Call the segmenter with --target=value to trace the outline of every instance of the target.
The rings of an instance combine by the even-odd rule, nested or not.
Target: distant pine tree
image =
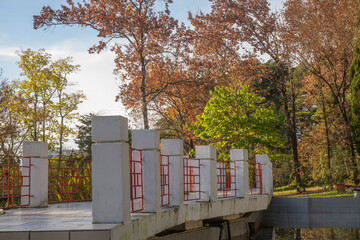
[[[78,134],[75,140],[75,142],[78,146],[80,154],[84,156],[86,160],[90,160],[91,158],[92,134],[91,136],[91,120],[93,116],[97,116],[99,114],[90,113],[89,114],[81,115],[79,119],[79,125],[76,125],[78,129]]]

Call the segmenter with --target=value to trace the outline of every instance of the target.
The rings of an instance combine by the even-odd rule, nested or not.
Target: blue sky
[[[114,56],[111,52],[107,51],[100,54],[88,54],[87,49],[97,42],[96,32],[90,29],[83,29],[75,27],[57,27],[51,30],[33,30],[33,15],[39,14],[42,6],[47,5],[56,8],[61,4],[65,4],[66,0],[0,0],[0,68],[2,68],[5,76],[10,80],[19,78],[19,70],[16,64],[18,57],[15,52],[21,49],[31,48],[33,51],[43,47],[48,52],[53,55],[53,60],[69,56],[74,56],[74,63],[81,65],[81,71],[71,76],[70,80],[79,84],[72,90],[81,89],[87,96],[87,100],[81,105],[79,110],[81,114],[101,111],[105,114],[115,114],[126,115],[125,110],[120,103],[114,102],[117,91],[118,82],[112,72],[115,66],[113,62]],[[200,11],[207,12],[210,10],[210,3],[206,0],[174,0],[171,9],[172,15],[180,21],[186,21],[187,13],[189,11],[196,13]],[[276,10],[280,10],[282,0],[270,0],[271,7]]]

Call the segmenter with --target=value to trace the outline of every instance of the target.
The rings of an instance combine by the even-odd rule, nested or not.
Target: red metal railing
[[[183,171],[184,177],[183,181],[184,191],[184,201],[186,201],[199,200],[200,198],[201,193],[200,184],[200,160],[198,159],[184,158],[183,161]]]
[[[55,159],[48,159],[48,202],[51,203],[79,202],[82,201],[92,201],[92,188],[91,184],[92,174],[92,166],[91,162],[88,162],[76,160],[61,159],[63,160]]]
[[[236,197],[236,173],[235,162],[233,161],[218,161],[217,164],[217,182],[218,198],[225,198]]]
[[[131,208],[131,212],[135,212],[142,211],[143,209],[143,185],[142,164],[142,151],[137,149],[131,148],[130,149],[130,190]]]
[[[161,155],[160,158],[160,167],[161,187],[161,206],[165,206],[169,205],[170,201],[170,197],[169,178],[169,156],[167,155]]]
[[[262,167],[260,163],[254,163],[250,164],[249,162],[249,195],[261,195],[262,193]]]
[[[30,205],[30,187],[31,165],[31,157],[22,157],[6,155],[0,155],[0,208],[10,208],[28,206]],[[19,163],[22,162],[22,165]]]

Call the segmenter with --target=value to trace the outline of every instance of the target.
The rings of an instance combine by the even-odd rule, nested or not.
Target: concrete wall
[[[116,239],[124,239],[131,240],[146,239],[170,228],[191,221],[196,221],[221,217],[238,213],[243,213],[259,211],[266,209],[271,199],[271,195],[262,195],[254,197],[250,197],[247,199],[242,198],[226,199],[221,201],[211,202],[195,202],[181,206],[181,207],[164,210],[155,213],[143,214],[139,213],[129,224],[120,224],[111,230],[111,240]]]
[[[205,226],[199,228],[185,231],[176,233],[169,232],[168,234],[161,235],[154,237],[149,238],[149,240],[173,240],[177,239],[196,240],[219,240],[220,228],[218,227],[213,227]],[[249,239],[250,234],[249,223],[254,223],[255,227],[259,227],[261,220],[261,212],[252,212],[244,216],[242,215],[238,218],[229,220],[230,224],[230,234],[232,239]],[[226,224],[223,225],[222,239],[228,239],[228,233]],[[226,220],[226,217],[222,218]]]
[[[360,228],[360,199],[352,198],[285,198],[273,197],[267,210],[263,212],[263,220],[262,225],[266,227],[304,228]]]

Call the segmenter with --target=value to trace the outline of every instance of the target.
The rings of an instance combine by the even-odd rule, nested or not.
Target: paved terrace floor
[[[92,224],[92,202],[83,202],[81,203],[73,203],[51,204],[46,208],[27,208],[9,209],[5,210],[6,214],[0,215],[0,232],[21,231],[47,231],[80,230],[106,230],[111,229],[119,224]],[[138,218],[149,215],[149,213],[136,213],[132,215],[132,220]]]
[[[159,213],[139,213],[131,214],[132,221],[126,224],[92,224],[92,202],[78,203],[52,204],[45,208],[27,208],[11,209],[5,210],[6,214],[0,215],[0,240],[85,240],[146,239],[154,235],[171,227],[176,226],[187,221],[192,221],[230,215],[236,213],[242,213],[262,210],[266,209],[271,199],[271,195],[262,195],[251,197],[246,199],[242,198],[226,199],[214,202],[191,202],[179,208],[170,207],[161,209]]]
[[[29,208],[9,209],[5,210],[6,214],[0,215],[0,232],[19,231],[25,231],[64,230],[78,230],[107,229],[112,228],[117,224],[92,224],[91,202],[87,202],[83,203],[75,203],[53,204],[46,208]]]
[[[104,237],[108,239],[109,231],[120,224],[92,224],[92,209],[91,202],[86,202],[84,203],[74,203],[52,204],[45,208],[29,208],[9,209],[5,210],[5,214],[0,215],[0,240],[10,240],[14,239],[19,240],[47,239],[54,240],[62,239],[66,240],[73,239],[85,240],[94,239],[100,239]],[[132,214],[132,220],[149,214]]]

